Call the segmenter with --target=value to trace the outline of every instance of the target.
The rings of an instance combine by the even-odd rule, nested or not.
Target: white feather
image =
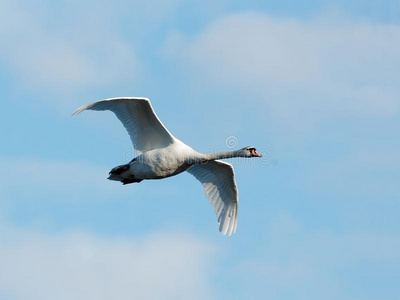
[[[193,166],[186,171],[191,174],[199,180],[203,186],[206,194],[217,216],[218,221],[220,225],[219,230],[224,234],[228,233],[229,236],[236,231],[238,212],[238,193],[235,180],[234,168],[230,164],[217,160],[215,161],[208,161],[207,163],[199,164]]]
[[[130,98],[111,98],[89,104],[78,108],[73,115],[74,116],[85,110],[95,110],[99,111],[108,110],[112,111],[118,118],[126,129],[127,130],[137,154],[140,154],[146,151],[165,147],[173,143],[175,139],[172,135],[161,122],[154,111],[148,98]]]

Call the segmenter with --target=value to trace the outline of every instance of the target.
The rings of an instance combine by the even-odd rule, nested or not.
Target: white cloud
[[[128,82],[132,85],[139,79],[142,67],[131,45],[121,38],[119,34],[114,31],[116,19],[110,19],[110,13],[107,9],[101,10],[97,7],[87,7],[76,3],[69,6],[64,3],[37,5],[23,1],[2,1],[0,5],[0,30],[2,45],[0,52],[0,60],[11,68],[17,76],[21,76],[21,88],[31,87],[56,92],[68,92],[92,86],[111,85],[122,82]],[[75,10],[66,17],[64,11]]]
[[[398,113],[400,102],[400,91],[399,86],[400,70],[400,27],[395,25],[373,24],[366,22],[356,22],[331,16],[322,17],[311,20],[301,20],[274,18],[258,13],[240,13],[222,18],[212,23],[195,37],[186,37],[178,32],[172,33],[166,41],[165,52],[169,55],[184,61],[192,72],[201,74],[201,80],[205,81],[210,78],[209,84],[216,84],[218,89],[224,88],[242,93],[249,93],[246,101],[265,102],[278,113],[295,114],[308,112],[308,116],[326,113],[354,114],[390,116]]]
[[[56,235],[43,234],[2,226],[0,233],[1,244],[0,253],[0,297],[15,299],[43,300],[50,299],[150,299],[206,299],[211,297],[210,292],[208,267],[213,263],[213,249],[201,240],[180,234],[157,234],[142,238],[108,238],[79,233]]]
[[[290,295],[296,295],[296,299],[308,299],[312,298],[321,299],[378,299],[374,295],[388,295],[395,295],[399,290],[396,286],[396,279],[400,273],[400,254],[398,250],[400,246],[400,235],[391,233],[367,231],[359,231],[347,230],[342,232],[325,229],[311,230],[288,214],[277,214],[270,220],[266,236],[258,240],[260,247],[255,255],[245,259],[235,266],[234,272],[240,276],[239,280],[247,280],[251,282],[252,290],[250,296],[263,294],[265,298],[282,299],[291,299]],[[378,284],[385,277],[388,285]],[[241,287],[246,290],[246,285]],[[369,276],[363,276],[367,272]]]
[[[397,148],[388,148],[382,143],[375,145],[367,145],[363,147],[358,144],[358,149],[350,154],[334,159],[322,161],[318,165],[311,173],[306,176],[305,183],[308,188],[310,193],[326,193],[337,196],[342,201],[355,197],[361,197],[382,204],[382,201],[400,199],[400,188],[398,184],[400,180],[400,175],[398,171],[400,166],[400,157]]]

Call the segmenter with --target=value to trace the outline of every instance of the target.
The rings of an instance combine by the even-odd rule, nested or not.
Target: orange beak
[[[257,152],[254,150],[253,149],[252,154],[254,157],[262,157],[262,155]]]

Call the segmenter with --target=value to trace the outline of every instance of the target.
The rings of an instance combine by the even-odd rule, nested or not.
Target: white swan
[[[85,110],[109,110],[115,113],[128,132],[138,156],[128,164],[115,167],[109,173],[109,179],[119,181],[125,184],[136,182],[140,182],[145,179],[160,179],[176,175],[184,171],[188,172],[194,176],[201,182],[217,216],[219,224],[219,230],[224,234],[230,235],[236,231],[238,211],[238,195],[233,168],[231,164],[216,160],[225,158],[240,157],[261,157],[254,147],[250,146],[239,150],[213,154],[201,154],[174,137],[159,120],[147,98],[130,98],[111,98],[96,102],[81,107],[72,115],[74,116]]]

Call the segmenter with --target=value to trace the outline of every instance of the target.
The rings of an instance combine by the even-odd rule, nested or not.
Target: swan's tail
[[[123,185],[137,182],[136,183],[140,182],[144,179],[135,179],[133,175],[129,172],[130,166],[129,164],[124,164],[126,165],[121,165],[114,168],[109,172],[109,176],[108,179],[110,180],[117,181],[121,181]]]

